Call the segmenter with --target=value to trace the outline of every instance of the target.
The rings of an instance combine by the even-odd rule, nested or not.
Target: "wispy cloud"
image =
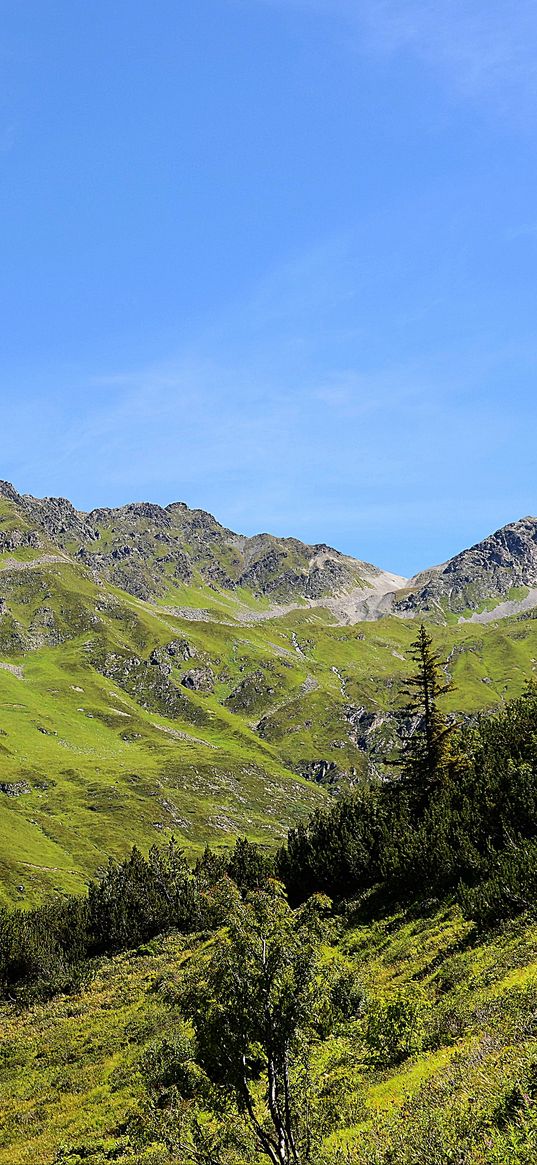
[[[260,3],[287,10],[292,8],[345,23],[352,34],[348,43],[361,50],[383,55],[410,54],[438,72],[455,92],[468,96],[493,98],[495,102],[509,111],[537,113],[535,102],[537,95],[537,9],[534,0],[517,0],[512,5],[503,0],[256,0]]]
[[[348,16],[353,8],[363,19],[374,44],[386,51],[410,50],[433,66],[438,66],[448,74],[450,81],[463,91],[475,93],[491,92],[505,102],[522,90],[534,97],[537,87],[537,11],[533,0],[517,0],[516,5],[507,5],[504,0],[380,0],[366,0],[365,4],[345,5]]]

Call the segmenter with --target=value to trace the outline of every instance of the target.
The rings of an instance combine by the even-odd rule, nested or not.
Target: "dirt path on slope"
[[[319,685],[317,680],[313,676],[308,675],[305,680],[291,697],[280,702],[267,709],[263,714],[258,721],[250,721],[250,727],[257,731],[262,721],[274,715],[284,708],[294,703],[300,696],[308,694],[318,689]]]
[[[30,570],[43,565],[48,565],[62,563],[70,563],[71,561],[67,556],[57,555],[43,555],[27,561],[23,561],[9,558],[0,562],[0,572]]]
[[[20,679],[24,678],[23,668],[22,667],[3,662],[0,662],[0,669],[4,670],[15,676]]]
[[[458,621],[461,624],[475,623],[482,624],[486,624],[512,616],[537,607],[537,588],[532,588],[526,597],[520,600],[506,600],[497,604],[492,610],[480,612],[474,612],[469,618],[460,617]]]

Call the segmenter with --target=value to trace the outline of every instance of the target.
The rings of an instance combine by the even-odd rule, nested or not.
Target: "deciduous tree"
[[[273,1165],[305,1165],[312,1160],[313,1140],[307,1109],[293,1084],[304,1067],[303,1049],[307,1044],[307,1033],[318,988],[317,968],[318,946],[311,910],[292,912],[276,883],[269,892],[256,892],[238,906],[225,933],[217,937],[203,977],[197,969],[187,986],[182,1005],[194,1024],[198,1060],[215,1088],[232,1100],[250,1126],[258,1146]]]

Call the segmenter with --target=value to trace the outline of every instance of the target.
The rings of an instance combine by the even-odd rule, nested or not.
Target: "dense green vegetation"
[[[102,878],[91,882],[86,895],[52,899],[32,910],[4,910],[0,912],[0,993],[25,1004],[35,998],[47,998],[61,990],[69,990],[78,985],[91,971],[93,958],[100,954],[126,950],[161,933],[176,929],[188,934],[208,928],[213,929],[227,920],[227,885],[233,885],[245,891],[265,882],[272,871],[272,862],[245,839],[240,839],[227,859],[220,858],[208,848],[192,869],[172,838],[165,848],[152,847],[146,859],[136,847],[122,863],[111,862]],[[220,887],[224,878],[224,892],[220,900],[214,889]]]
[[[145,505],[81,515],[61,499],[24,499],[0,483],[0,943],[0,1165],[263,1165],[529,1165],[537,1157],[537,691],[530,681],[537,657],[537,610],[520,608],[531,591],[506,585],[528,568],[523,554],[515,572],[479,548],[466,554],[462,590],[453,604],[438,573],[424,582],[428,628],[394,615],[352,625],[345,614],[378,572],[328,549],[264,536],[245,541],[199,511]],[[513,617],[485,623],[463,621],[479,611],[491,616],[502,597],[512,602]],[[518,524],[531,551],[535,523]],[[399,614],[418,600],[399,591]]]
[[[367,781],[315,812],[308,822],[290,830],[287,843],[273,858],[242,838],[226,858],[206,848],[192,870],[173,838],[165,849],[152,846],[146,860],[136,847],[122,863],[110,862],[105,875],[91,882],[86,896],[57,899],[31,911],[5,911],[1,917],[3,930],[0,958],[0,980],[7,992],[32,984],[46,993],[46,966],[71,967],[90,955],[127,948],[173,927],[189,932],[226,920],[212,917],[211,889],[227,877],[244,893],[264,886],[271,877],[279,877],[293,903],[322,891],[338,901],[365,893],[371,904],[410,900],[419,895],[459,894],[479,920],[511,914],[530,905],[534,888],[537,821],[537,685],[529,683],[523,695],[494,716],[486,716],[465,730],[456,730],[438,705],[448,691],[429,637],[422,626],[414,648],[416,671],[406,686],[413,695],[409,707],[417,721],[404,737],[392,779]]]
[[[500,910],[499,895],[504,894],[506,915],[515,906],[516,894],[509,898],[510,872],[516,881],[527,881],[527,893],[531,896],[534,841],[537,829],[537,691],[534,685],[494,717],[488,717],[458,736],[458,754],[442,767],[425,793],[419,766],[417,782],[412,771],[397,781],[369,784],[324,810],[317,811],[309,823],[291,831],[287,847],[280,852],[278,865],[292,898],[299,901],[318,889],[343,897],[380,887],[383,895],[443,894],[456,889],[460,881],[473,888],[470,897],[477,911],[480,893],[478,887],[484,880],[495,897],[495,910]]]
[[[328,1027],[318,1024],[309,1044],[309,1094],[323,1142],[316,1162],[361,1165],[452,1165],[533,1165],[535,1149],[535,1089],[537,981],[537,926],[525,916],[479,938],[458,907],[399,910],[368,924],[358,921],[351,906],[344,914],[325,918],[320,955],[323,978],[338,983],[332,998],[349,1000],[350,1014],[332,1013]],[[213,936],[173,935],[144,944],[132,952],[98,959],[92,981],[83,989],[24,1009],[5,1003],[1,1010],[3,1036],[0,1072],[0,1165],[110,1165],[165,1165],[188,1159],[177,1148],[187,1114],[194,1120],[198,1106],[190,1094],[201,1074],[192,1055],[192,1029],[185,1017],[185,993],[191,974],[201,976],[214,948]],[[199,1097],[200,1125],[214,1138],[246,1136],[250,1146],[235,1161],[250,1162],[253,1151],[250,1134],[227,1106],[222,1118]]]
[[[537,690],[533,684],[498,713],[458,730],[442,708],[449,691],[430,638],[423,627],[411,648],[416,670],[406,679],[409,698],[397,764],[390,779],[378,778],[340,796],[295,829],[275,859],[243,837],[226,857],[207,848],[192,868],[174,842],[143,855],[137,850],[91,883],[86,895],[53,900],[32,911],[7,911],[1,919],[0,970],[8,1038],[4,1053],[3,1081],[8,1097],[5,1165],[28,1161],[40,1144],[44,1165],[102,1165],[109,1161],[155,1165],[246,1165],[268,1160],[274,1165],[501,1165],[530,1165],[537,1145],[537,935],[535,923],[537,876]],[[60,1040],[70,1017],[83,1025],[86,1041],[59,1072]],[[17,1114],[33,1112],[30,1080],[49,1097],[38,1107],[36,1140],[29,1147],[21,1137]],[[116,1000],[111,1006],[116,1039],[111,1044],[99,1018],[103,976]],[[28,1035],[27,1015],[53,1033],[44,1053]],[[77,1106],[77,1088],[86,1100]]]

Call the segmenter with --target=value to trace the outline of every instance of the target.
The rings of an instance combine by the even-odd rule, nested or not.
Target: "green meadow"
[[[333,1127],[325,1136],[323,1161],[352,1161],[353,1165],[394,1162],[410,1164],[429,1142],[437,1145],[437,1156],[421,1159],[489,1165],[533,1160],[537,1131],[532,1101],[536,1088],[537,927],[522,918],[485,940],[454,906],[422,913],[399,912],[366,925],[355,923],[351,904],[347,916],[328,927],[322,959],[327,970],[335,960],[355,976],[363,1002],[355,1016],[315,1044],[311,1070],[326,1099],[333,1097]],[[19,1013],[7,1004],[2,1007],[3,1040],[0,1073],[0,1165],[80,1163],[169,1161],[158,1142],[135,1148],[135,1117],[146,1096],[140,1064],[142,1053],[172,1035],[181,1018],[175,999],[184,969],[210,947],[211,940],[170,935],[121,956],[98,960],[93,977],[79,993],[57,998]],[[372,1011],[382,1018],[392,1002],[404,1003],[413,1021],[396,1056],[381,1039],[372,1040],[367,1018]]]
[[[0,581],[7,608],[0,620],[0,868],[3,899],[32,905],[46,892],[78,889],[110,857],[122,857],[133,842],[145,847],[161,836],[176,835],[188,853],[196,854],[205,843],[224,848],[240,833],[273,847],[291,826],[324,799],[327,792],[309,779],[312,765],[326,761],[344,778],[359,779],[367,764],[348,711],[357,708],[376,713],[380,719],[399,705],[415,623],[394,618],[342,627],[323,608],[306,608],[248,623],[245,610],[267,616],[266,600],[197,587],[175,588],[164,603],[147,603],[100,581],[73,561],[46,563],[34,559],[13,570],[11,554],[4,553]],[[537,620],[527,614],[486,625],[462,623],[435,627],[435,642],[457,688],[449,698],[449,710],[474,715],[521,691],[537,660]],[[192,669],[210,670],[209,691],[189,690],[181,682]],[[166,655],[166,645],[179,642],[184,654]],[[203,618],[183,615],[197,603]],[[150,658],[158,649],[165,673]]]

